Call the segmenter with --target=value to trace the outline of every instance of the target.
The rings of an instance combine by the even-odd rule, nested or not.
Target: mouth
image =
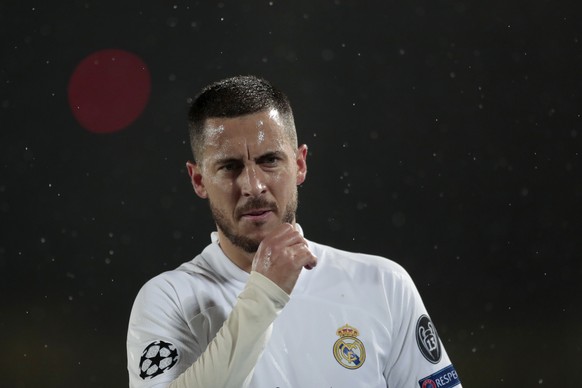
[[[272,213],[273,215],[273,209],[269,208],[259,208],[261,209],[256,209],[248,210],[243,213],[242,212],[241,218],[244,219],[251,221],[261,221],[266,220]]]
[[[272,209],[253,209],[242,214],[243,218],[245,216],[259,216],[272,211]]]

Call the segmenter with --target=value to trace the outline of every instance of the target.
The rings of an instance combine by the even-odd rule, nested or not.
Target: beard
[[[218,227],[231,243],[249,253],[256,253],[262,240],[254,239],[236,232],[234,222],[230,219],[216,206],[209,200],[210,209],[214,220]],[[262,208],[266,208],[270,209],[277,214],[279,214],[276,204],[268,201],[262,198],[253,197],[243,206],[235,211],[235,219],[239,219],[246,212],[253,209]],[[297,190],[287,205],[281,218],[281,223],[292,223],[295,219],[298,205]]]

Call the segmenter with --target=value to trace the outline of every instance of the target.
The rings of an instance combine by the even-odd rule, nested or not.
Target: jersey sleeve
[[[146,312],[144,307],[140,308],[142,297],[138,294],[130,322],[128,334],[128,368],[130,376],[130,387],[161,387],[182,388],[205,387],[247,387],[252,377],[252,372],[270,337],[273,321],[289,300],[289,295],[260,273],[252,272],[246,286],[239,296],[233,309],[215,337],[205,349],[199,349],[197,335],[206,335],[206,333],[191,333],[186,323],[174,316],[173,308],[167,305],[153,310],[165,310],[161,318],[154,321],[151,309]],[[143,357],[147,351],[141,337],[157,338],[165,338],[164,342],[169,343],[185,352],[186,356],[182,361],[176,360],[178,366],[158,376],[150,377],[152,373],[147,373],[149,364],[144,366]],[[165,355],[172,355],[173,349],[165,347]],[[166,304],[174,303],[172,298],[167,298]],[[196,355],[195,362],[187,353]],[[161,366],[169,365],[171,359]],[[162,365],[158,357],[157,364]]]
[[[395,275],[396,281],[392,283],[391,295],[394,308],[392,316],[394,332],[393,343],[393,355],[385,373],[388,387],[426,387],[461,388],[460,380],[440,340],[435,326],[430,318],[417,289],[407,272],[402,269]]]
[[[166,273],[157,276],[146,283],[138,293],[134,302],[129,321],[127,337],[127,356],[130,387],[140,388],[165,387],[193,362],[196,355],[202,353],[198,339],[192,334],[184,317],[179,296],[181,288],[178,282],[181,274]]]

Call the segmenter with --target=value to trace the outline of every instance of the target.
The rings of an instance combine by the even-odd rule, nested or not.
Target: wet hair
[[[254,76],[236,76],[215,82],[205,87],[194,100],[189,111],[189,130],[191,146],[196,162],[200,163],[205,143],[205,123],[208,118],[232,118],[272,109],[276,109],[284,120],[285,128],[290,142],[293,147],[297,148],[297,138],[292,110],[287,96],[264,79]]]

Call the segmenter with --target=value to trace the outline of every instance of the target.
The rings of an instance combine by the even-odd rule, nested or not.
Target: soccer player
[[[253,76],[240,76],[216,82],[204,88],[194,101],[189,112],[191,142],[194,158],[187,166],[193,189],[198,196],[208,201],[216,226],[209,245],[192,260],[171,271],[158,275],[144,285],[137,296],[130,317],[127,342],[130,387],[255,387],[259,388],[360,387],[460,387],[459,378],[449,359],[409,274],[395,262],[380,257],[344,251],[307,240],[295,217],[298,197],[297,186],[305,182],[307,171],[307,145],[298,145],[292,110],[287,97],[264,80]]]

